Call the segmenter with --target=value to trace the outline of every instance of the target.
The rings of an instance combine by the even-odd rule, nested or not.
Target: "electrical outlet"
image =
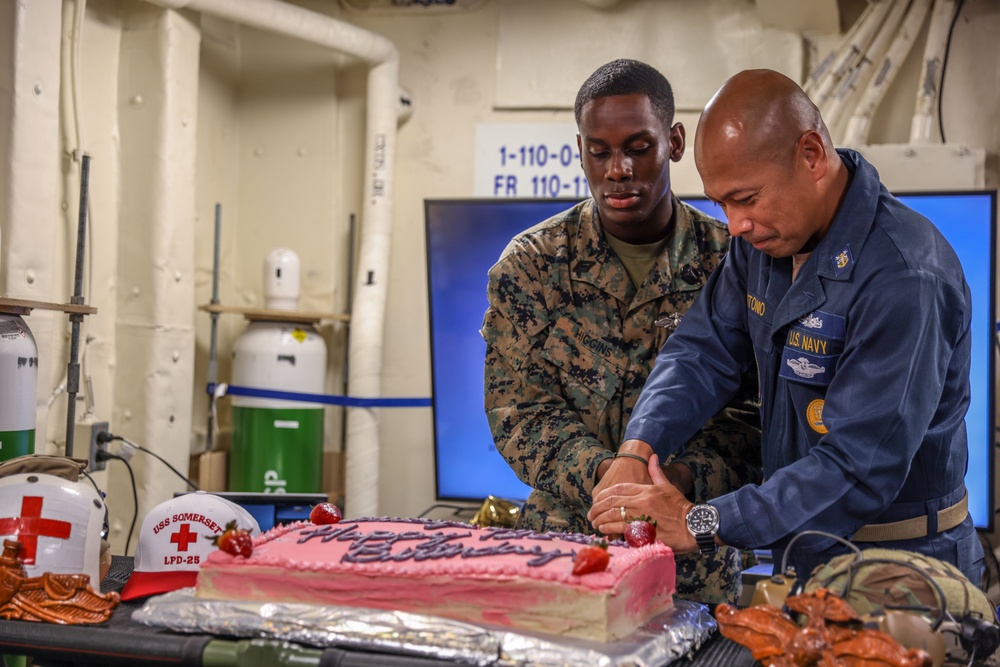
[[[97,459],[95,454],[99,451],[107,451],[108,446],[107,443],[98,443],[98,434],[104,432],[109,432],[109,422],[99,421],[79,423],[76,426],[75,438],[74,441],[78,446],[85,442],[88,443],[89,461],[88,470],[92,472],[106,469],[106,461]]]

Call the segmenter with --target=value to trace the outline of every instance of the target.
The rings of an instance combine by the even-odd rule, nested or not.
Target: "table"
[[[318,649],[269,640],[234,640],[205,635],[179,634],[146,626],[132,621],[132,613],[142,607],[142,601],[121,603],[108,623],[94,626],[65,626],[19,621],[0,621],[0,654],[33,656],[35,665],[50,667],[85,665],[178,665],[197,667],[227,667],[231,665],[316,665],[322,667],[356,667],[377,665],[387,667],[456,667],[459,663],[422,657],[385,654],[335,648]],[[671,664],[681,667],[751,667],[755,664],[748,650],[716,634],[690,660],[682,659]],[[102,585],[102,592],[120,591],[131,572],[133,558],[114,556],[110,570]]]

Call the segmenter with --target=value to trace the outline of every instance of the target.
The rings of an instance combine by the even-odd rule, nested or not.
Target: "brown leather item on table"
[[[802,628],[784,612],[769,605],[758,605],[743,610],[721,603],[716,610],[716,618],[722,635],[749,648],[754,659],[775,667],[932,667],[931,657],[921,649],[906,649],[892,637],[882,632],[862,628],[861,618],[846,602],[826,589],[821,588],[811,592],[789,597],[786,601],[788,608],[805,616],[805,624]]]
[[[91,589],[88,575],[44,573],[41,577],[27,577],[18,555],[22,544],[11,540],[4,540],[4,547],[0,560],[0,618],[7,620],[17,620],[67,624],[95,624],[107,621],[120,601],[118,593],[101,594]]]
[[[31,454],[0,462],[0,477],[4,477],[19,474],[43,473],[51,475],[74,482],[78,481],[82,477],[82,472],[88,465],[88,460],[58,456],[38,454]]]

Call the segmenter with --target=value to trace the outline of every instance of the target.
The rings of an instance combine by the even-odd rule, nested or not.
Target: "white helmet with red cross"
[[[58,476],[42,473],[20,473],[0,478],[0,545],[5,538],[22,543],[19,557],[29,577],[38,577],[45,573],[66,574],[83,574],[90,576],[90,586],[96,591],[100,591],[100,564],[102,532],[105,516],[105,505],[97,491],[89,482],[68,480]]]

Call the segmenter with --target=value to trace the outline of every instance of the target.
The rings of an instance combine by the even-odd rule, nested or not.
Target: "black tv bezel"
[[[891,189],[890,193],[895,197],[908,197],[923,196],[934,197],[963,195],[972,196],[988,196],[991,202],[990,211],[990,267],[989,296],[987,326],[987,338],[992,341],[991,350],[1000,353],[1000,325],[997,321],[997,248],[998,190],[985,188],[977,189],[938,190],[918,189]],[[992,442],[986,445],[988,464],[988,479],[987,524],[983,526],[975,526],[978,532],[992,533],[995,527],[996,505],[996,450],[999,443],[997,438],[996,371],[996,353],[988,355],[987,383],[988,389],[987,403],[988,413],[987,436],[992,436]],[[967,470],[971,461],[967,459]]]
[[[465,197],[463,198],[424,198],[424,209],[425,290],[427,295],[429,346],[431,381],[431,418],[433,433],[435,500],[443,502],[458,502],[481,503],[489,494],[478,497],[471,497],[441,494],[440,465],[440,452],[437,413],[438,406],[437,395],[434,324],[433,319],[434,308],[433,293],[431,282],[432,274],[431,259],[431,240],[429,232],[430,218],[430,207],[439,204],[464,205],[490,203],[510,205],[515,202],[529,204],[540,204],[561,203],[568,209],[585,198],[505,198],[483,197]],[[518,504],[523,501],[515,499]]]
[[[514,203],[535,204],[561,204],[566,209],[586,198],[543,198],[446,197],[442,198],[425,198],[424,203],[425,284],[427,297],[431,383],[431,401],[434,456],[435,500],[446,502],[482,502],[486,496],[468,497],[441,493],[439,437],[434,325],[433,316],[434,297],[431,282],[432,270],[431,263],[430,208],[436,205],[510,205]],[[934,197],[949,196],[987,196],[991,199],[990,232],[990,296],[988,318],[989,336],[994,342],[993,348],[1000,350],[1000,326],[997,322],[996,292],[997,288],[997,213],[998,191],[994,189],[938,190],[917,189],[913,190],[892,189],[893,196],[911,197],[920,196]],[[993,533],[996,510],[996,476],[995,465],[997,441],[996,412],[996,353],[988,356],[988,393],[987,404],[993,408],[988,415],[987,433],[993,435],[993,444],[987,444],[988,472],[987,526],[975,526],[980,531]],[[706,201],[705,195],[676,195],[679,199]]]

